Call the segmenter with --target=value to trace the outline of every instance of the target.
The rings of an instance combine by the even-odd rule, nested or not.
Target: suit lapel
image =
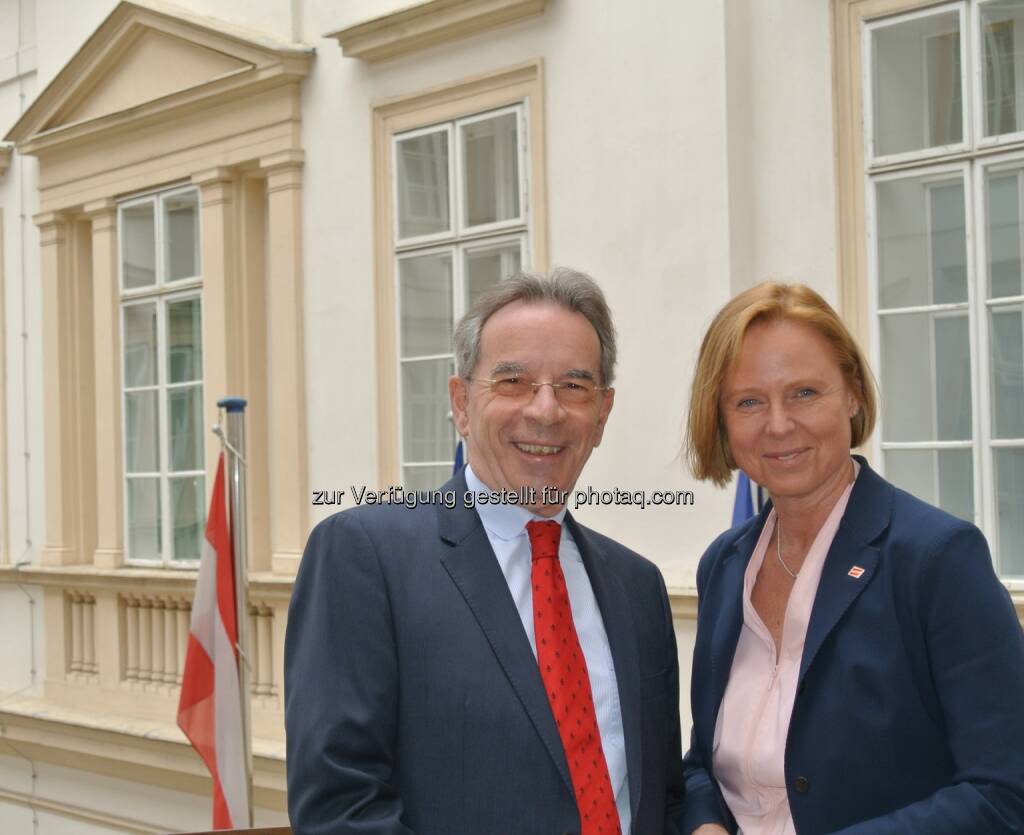
[[[571,793],[573,789],[562,745],[533,653],[504,576],[476,511],[463,505],[461,499],[466,489],[465,476],[460,473],[441,489],[454,489],[460,500],[454,509],[439,507],[441,539],[447,544],[441,558],[441,562],[473,614],[504,672]]]
[[[870,583],[876,572],[880,552],[871,544],[888,525],[891,512],[892,487],[870,469],[863,458],[855,455],[862,467],[852,492],[845,512],[824,564],[807,630],[798,682],[802,682],[823,644],[856,599]]]
[[[703,717],[702,727],[709,728],[713,736],[718,711],[729,677],[743,621],[743,586],[746,569],[771,508],[767,505],[745,533],[736,540],[730,554],[717,566],[721,576],[709,580],[709,584],[723,590],[717,601],[719,608],[713,613],[711,623],[713,630],[710,645],[710,699],[706,701],[708,713]]]
[[[609,570],[606,557],[598,544],[568,513],[565,518],[584,563],[603,621],[615,670],[622,718],[630,803],[634,820],[638,810],[641,792],[642,746],[640,676],[637,647],[637,635],[626,590],[619,577]]]

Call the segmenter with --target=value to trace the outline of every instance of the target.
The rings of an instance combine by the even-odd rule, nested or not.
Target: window
[[[526,116],[524,105],[518,104],[396,134],[392,138],[395,207],[393,253],[396,288],[399,425],[399,455],[402,481],[409,489],[432,489],[445,481],[451,473],[456,434],[450,417],[447,380],[455,369],[451,338],[454,324],[482,292],[528,263]]]
[[[198,191],[189,187],[124,201],[118,208],[119,215],[125,521],[126,558],[131,562],[168,564],[199,559],[205,518],[204,426],[201,318],[202,313]]]
[[[945,4],[864,24],[865,159],[870,323],[873,359],[882,390],[882,422],[875,442],[878,459],[888,478],[925,499],[981,526],[992,544],[997,567],[1004,577],[1024,577],[1024,146],[1024,0],[983,0]]]

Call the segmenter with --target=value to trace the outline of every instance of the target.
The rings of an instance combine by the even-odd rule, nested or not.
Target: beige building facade
[[[866,454],[896,480],[976,521],[996,545],[999,571],[1024,612],[1015,496],[1024,504],[1024,425],[1017,431],[1018,330],[1024,303],[1010,255],[1002,254],[1000,293],[957,296],[960,271],[972,294],[995,262],[971,248],[997,225],[985,195],[1008,193],[1024,133],[985,127],[988,86],[969,89],[970,63],[989,30],[1016,33],[1017,17],[996,20],[984,1],[803,0],[616,3],[611,0],[256,0],[0,1],[0,438],[0,832],[157,833],[208,827],[210,779],[174,723],[199,546],[219,447],[211,431],[222,396],[247,398],[249,600],[256,823],[286,823],[282,658],[290,588],[309,528],[368,489],[437,485],[450,470],[456,440],[445,408],[451,325],[480,291],[515,269],[571,265],[597,277],[614,309],[621,344],[616,403],[604,441],[583,473],[577,518],[654,559],[668,581],[679,640],[684,726],[696,604],[694,577],[702,550],[730,523],[733,495],[693,481],[678,457],[689,387],[701,333],[731,294],[771,276],[808,283],[833,302],[869,350],[885,396],[902,379],[933,381],[914,395],[931,404],[933,433],[904,435],[898,408]],[[925,138],[885,150],[898,107],[879,102],[890,39],[921,45]],[[930,374],[902,367],[889,323],[931,316]],[[967,382],[938,367],[963,322]],[[921,240],[935,288],[918,300],[911,242]],[[896,205],[909,230],[890,251],[881,217]],[[892,182],[918,184],[929,211],[923,233],[912,224],[917,204]],[[1016,68],[1003,71],[1003,119],[1016,117]],[[969,414],[960,422],[943,419],[960,390]],[[601,501],[617,487],[647,504]],[[910,301],[885,304],[902,287]]]

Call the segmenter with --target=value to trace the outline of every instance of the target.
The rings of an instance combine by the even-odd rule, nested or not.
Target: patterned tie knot
[[[542,521],[534,520],[527,523],[527,530],[531,543],[532,561],[551,558],[557,559],[561,532],[561,527],[559,523],[552,521]]]

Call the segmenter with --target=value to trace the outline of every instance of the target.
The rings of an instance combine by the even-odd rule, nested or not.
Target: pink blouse
[[[736,819],[742,835],[796,835],[785,786],[784,754],[807,629],[824,563],[852,491],[852,482],[840,497],[809,549],[791,592],[785,613],[780,651],[777,658],[774,640],[751,603],[751,595],[776,523],[775,510],[770,513],[748,565],[744,578],[743,601],[744,620],[724,697],[719,710],[713,741],[713,768],[729,809]],[[860,466],[854,461],[855,479]]]

